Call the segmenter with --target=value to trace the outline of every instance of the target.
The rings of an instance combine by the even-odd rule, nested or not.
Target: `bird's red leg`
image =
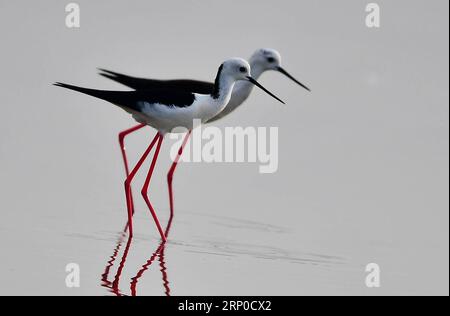
[[[151,178],[154,171],[157,159],[160,152],[161,147],[163,139],[163,136],[159,134],[160,136],[157,146],[149,171],[143,187],[141,191],[141,193],[150,211],[159,232],[164,243],[166,240],[166,238],[154,209],[151,203],[150,202],[148,195],[148,190]]]
[[[139,124],[139,125],[123,131],[119,133],[118,137],[122,156],[124,164],[126,175],[127,178],[130,174],[128,161],[126,153],[126,148],[124,144],[124,140],[126,136],[141,129],[147,125],[143,124]],[[131,193],[130,197],[130,201],[132,209],[132,213],[134,214],[134,208],[133,197]]]
[[[172,190],[172,188],[173,176],[184,149],[187,144],[188,141],[192,131],[189,131],[186,135],[183,142],[173,163],[167,175],[168,187],[169,192],[170,210],[170,216],[168,228],[170,229],[170,225],[172,221],[174,213],[173,188]]]
[[[140,168],[145,161],[147,157],[158,140],[160,139],[161,135],[158,133],[155,137],[134,168],[131,172],[127,177],[125,181],[125,190],[127,207],[128,215],[128,221],[129,233],[131,237],[133,235],[132,218],[133,215],[131,201],[130,196],[131,198],[131,184],[133,179]]]

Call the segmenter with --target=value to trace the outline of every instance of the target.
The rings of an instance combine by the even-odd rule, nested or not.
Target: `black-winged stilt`
[[[172,88],[183,91],[204,94],[210,94],[214,89],[214,83],[201,81],[177,79],[175,80],[160,80],[134,77],[104,69],[99,69],[101,75],[131,88],[136,90],[163,89]],[[296,79],[281,66],[281,54],[277,51],[273,49],[259,49],[253,54],[249,60],[252,72],[252,76],[257,80],[265,71],[276,71],[281,73],[289,78],[305,89],[311,91],[308,87]],[[234,111],[248,99],[254,87],[250,82],[241,81],[236,83],[230,100],[225,109],[207,122],[212,122],[224,117]]]
[[[215,84],[211,82],[198,81],[194,80],[159,80],[133,77],[104,69],[98,69],[101,71],[100,75],[115,81],[136,90],[159,89],[165,89],[170,88],[182,91],[206,94],[213,93]],[[258,79],[265,71],[277,71],[288,77],[302,87],[309,91],[311,90],[292,76],[281,66],[281,54],[277,51],[273,49],[258,49],[249,60],[253,78]],[[234,87],[230,100],[225,108],[215,116],[207,121],[212,122],[222,118],[234,111],[247,100],[251,93],[254,85],[245,81],[238,81]],[[190,134],[189,132],[185,138],[177,156],[170,169],[167,175],[171,214],[173,214],[174,205],[172,183],[174,174],[182,152],[188,141]],[[127,176],[129,173],[129,169],[124,140],[126,136],[146,126],[146,124],[141,124],[123,131],[119,135],[119,142]]]
[[[226,61],[220,66],[212,92],[208,94],[201,94],[183,91],[175,87],[171,89],[155,89],[143,91],[109,91],[90,89],[62,83],[54,83],[57,86],[69,89],[102,99],[120,107],[132,115],[137,122],[154,127],[158,131],[155,137],[135,167],[130,173],[125,181],[125,189],[127,205],[129,234],[133,235],[132,217],[133,213],[133,207],[131,197],[131,184],[136,174],[155,145],[156,149],[152,162],[141,193],[151,213],[163,241],[166,241],[166,237],[153,207],[148,197],[148,191],[150,182],[162,144],[164,136],[168,133],[172,133],[177,128],[183,127],[191,131],[194,126],[194,120],[198,119],[205,123],[223,110],[230,100],[235,83],[241,80],[251,82],[279,101],[284,102],[260,85],[251,75],[251,68],[247,61],[239,58],[235,58]],[[171,212],[171,220],[174,213]]]

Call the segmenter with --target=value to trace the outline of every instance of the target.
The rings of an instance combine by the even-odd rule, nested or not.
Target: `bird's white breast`
[[[194,120],[200,120],[204,123],[211,118],[217,115],[223,108],[219,102],[206,95],[196,95],[195,100],[192,104],[184,107],[169,106],[157,103],[158,104],[153,104],[146,102],[142,102],[139,104],[142,109],[140,113],[136,111],[132,113],[135,120],[141,123],[152,126],[163,134],[172,132],[176,129],[182,128],[190,130],[192,129]]]
[[[210,122],[215,121],[224,117],[234,111],[247,100],[251,93],[254,87],[251,83],[244,81],[240,81],[236,83],[232,93],[231,98],[225,108],[214,117],[208,121]]]

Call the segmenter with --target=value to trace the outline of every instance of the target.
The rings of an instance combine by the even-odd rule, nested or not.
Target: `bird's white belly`
[[[210,113],[204,110],[204,106],[198,102],[186,107],[178,107],[159,104],[150,104],[143,101],[141,112],[136,112],[132,113],[135,120],[139,122],[153,127],[162,133],[183,133],[186,129],[191,130],[194,126],[194,120],[200,120],[202,123],[217,113]]]

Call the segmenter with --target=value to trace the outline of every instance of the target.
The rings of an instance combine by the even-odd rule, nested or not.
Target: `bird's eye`
[[[246,73],[247,71],[248,70],[244,67],[240,67],[240,69],[239,69],[241,73]]]
[[[267,58],[267,61],[270,63],[274,63],[275,62],[275,58],[271,57]]]

